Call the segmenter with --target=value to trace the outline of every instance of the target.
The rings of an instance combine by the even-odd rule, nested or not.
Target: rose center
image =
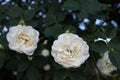
[[[29,37],[26,35],[21,33],[18,37],[18,39],[21,43],[26,44],[29,42]]]
[[[78,53],[76,49],[77,48],[72,48],[74,49],[67,49],[63,52],[64,54],[64,56],[65,54],[67,58],[72,58],[76,57],[77,59],[78,55],[77,53]]]

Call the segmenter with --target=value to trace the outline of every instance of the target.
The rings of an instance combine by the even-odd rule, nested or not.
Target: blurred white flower
[[[105,21],[98,19],[96,19],[95,24],[99,26]]]
[[[15,71],[13,71],[13,75],[17,76],[15,75],[19,74]]]
[[[43,49],[41,53],[42,56],[47,57],[49,56],[49,50],[45,49]]]
[[[109,51],[108,51],[106,52],[105,52],[103,57],[102,58],[98,60],[97,65],[98,69],[100,70],[101,74],[109,76],[111,75],[111,72],[117,69],[111,62],[108,55],[109,53]]]
[[[26,26],[16,25],[18,26],[14,26],[10,28],[8,33],[7,36],[6,36],[9,43],[9,48],[16,51],[20,53],[24,53],[28,55],[32,55],[36,48],[37,48],[37,44],[39,40],[39,32],[36,30],[31,27],[33,26]]]
[[[4,48],[0,43],[0,49],[3,49]]]
[[[89,56],[89,47],[85,41],[80,37],[75,34],[69,33],[64,33],[60,35],[59,34],[58,40],[55,40],[52,46],[52,49],[51,54],[54,58],[55,61],[63,66],[63,67],[68,68],[73,67],[75,68],[81,66]]]
[[[45,40],[43,43],[43,45],[46,45],[48,42],[48,40]]]
[[[34,58],[32,56],[28,56],[28,60],[30,61]]]
[[[43,67],[45,71],[46,71],[50,70],[50,66],[51,65],[47,64]]]

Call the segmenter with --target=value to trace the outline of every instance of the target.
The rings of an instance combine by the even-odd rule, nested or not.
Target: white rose
[[[81,38],[75,34],[69,33],[64,33],[60,35],[59,34],[58,40],[55,40],[52,46],[52,50],[51,53],[54,58],[55,61],[63,66],[63,67],[68,68],[73,67],[75,68],[81,66],[89,56],[89,47],[85,41]]]
[[[24,53],[28,55],[32,55],[36,48],[37,48],[37,44],[39,40],[39,32],[36,30],[31,27],[33,26],[26,26],[16,25],[18,26],[14,26],[10,28],[8,33],[7,36],[6,36],[9,43],[9,48],[16,51],[20,53]]]
[[[102,58],[98,60],[97,65],[98,69],[100,70],[101,74],[109,76],[111,75],[111,72],[117,69],[111,62],[108,55],[109,53],[109,51],[108,51],[106,52],[105,52],[103,57]]]

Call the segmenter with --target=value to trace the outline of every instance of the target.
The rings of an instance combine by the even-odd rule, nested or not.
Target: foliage
[[[60,2],[56,0],[27,0],[23,3],[22,0],[9,0],[11,1],[7,2],[0,1],[0,80],[119,80],[120,78],[120,30],[119,26],[120,16],[118,12],[119,8],[115,6],[117,5],[119,1],[115,0],[82,0],[63,0]],[[66,69],[61,66],[54,61],[52,56],[50,55],[46,57],[42,55],[42,50],[47,49],[50,54],[52,44],[55,39],[62,33],[66,32],[67,30],[80,36],[87,42],[90,48],[89,53],[90,51],[90,56],[88,60],[81,66],[78,68],[74,68]],[[8,43],[6,39],[6,35],[9,31],[5,29],[9,29],[10,27],[18,25],[18,24],[20,20],[24,20],[25,24],[29,26],[33,26],[36,30],[38,30],[40,34],[39,38],[40,40],[37,48],[32,56],[26,56],[28,55],[18,53],[9,49],[8,47]],[[107,76],[101,75],[97,67],[96,68],[96,63],[97,61],[105,51],[110,51],[109,57],[113,65],[117,67],[117,71],[112,72],[112,76]],[[100,19],[104,21],[100,25],[96,25],[95,22],[96,19]],[[118,27],[113,27],[115,26],[111,24],[111,20],[116,20],[114,21],[118,22]],[[80,29],[80,27],[79,23],[83,23],[85,26],[85,30]],[[44,67],[47,64],[51,65],[50,66],[50,70],[45,70]],[[84,18],[86,18],[90,20],[90,22],[88,23],[83,22]],[[104,22],[106,22],[108,26],[103,26]],[[102,40],[94,41],[99,38],[102,38]],[[110,38],[111,40],[109,41],[106,39]]]

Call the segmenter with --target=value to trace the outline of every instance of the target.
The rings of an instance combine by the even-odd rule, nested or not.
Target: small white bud
[[[41,53],[42,56],[47,57],[49,56],[49,50],[47,49],[43,49]]]
[[[19,74],[15,71],[13,71],[13,75],[17,76],[15,75]]]
[[[32,56],[28,56],[28,60],[30,61],[34,58]]]
[[[48,64],[43,67],[45,71],[51,70],[50,69],[50,65]]]

